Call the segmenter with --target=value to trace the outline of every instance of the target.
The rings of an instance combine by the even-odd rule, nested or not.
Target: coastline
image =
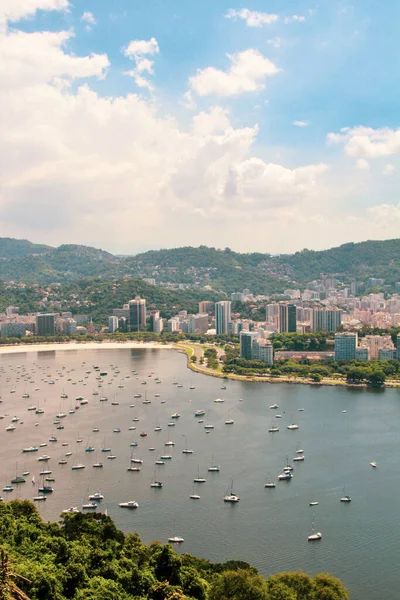
[[[8,345],[0,346],[0,354],[10,354],[32,352],[55,351],[83,350],[104,349],[116,349],[120,348],[135,349],[174,349],[173,345],[156,342],[137,342],[133,341],[111,342],[104,341],[100,342],[91,342],[69,342],[29,344]]]
[[[176,345],[175,348],[186,354],[187,360],[187,367],[194,372],[200,373],[206,375],[224,380],[233,380],[251,383],[260,383],[279,384],[281,383],[307,385],[315,387],[322,386],[326,386],[331,387],[336,386],[340,386],[352,389],[365,389],[363,388],[373,389],[365,383],[359,384],[350,384],[344,379],[339,380],[328,378],[323,379],[319,382],[315,382],[310,379],[284,376],[274,377],[266,376],[262,377],[241,375],[230,373],[224,373],[221,371],[216,371],[203,366],[201,367],[195,363],[191,362],[191,358],[195,353],[195,348],[190,345],[185,345]],[[375,389],[394,388],[400,388],[400,381],[386,380],[385,384],[381,387]]]
[[[0,355],[42,352],[82,350],[109,350],[122,348],[131,349],[162,349],[175,350],[186,355],[188,368],[194,372],[224,380],[233,380],[251,383],[261,383],[278,384],[283,383],[316,386],[339,386],[356,389],[368,388],[367,384],[348,384],[345,379],[338,380],[327,378],[323,379],[319,382],[314,382],[309,379],[284,376],[274,377],[249,376],[217,371],[191,362],[191,356],[196,353],[195,347],[184,343],[166,344],[158,342],[148,342],[126,341],[114,342],[104,341],[100,342],[86,341],[79,342],[73,341],[67,342],[7,345],[0,346]],[[387,380],[382,388],[400,388],[400,381]]]

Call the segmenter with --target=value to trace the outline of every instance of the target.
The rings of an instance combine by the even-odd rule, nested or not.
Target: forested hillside
[[[84,278],[102,278],[106,280],[115,280],[127,277],[153,278],[157,283],[180,283],[203,287],[208,284],[215,290],[229,293],[247,288],[257,294],[269,294],[278,293],[291,286],[303,286],[322,275],[335,276],[347,283],[355,279],[364,280],[370,277],[384,278],[386,283],[391,285],[400,280],[400,239],[351,243],[323,251],[303,250],[292,255],[275,255],[256,253],[237,253],[228,248],[221,250],[204,246],[152,251],[130,257],[118,257],[102,250],[80,245],[64,245],[57,248],[35,245],[23,240],[12,240],[8,238],[0,238],[0,280],[44,284],[57,282],[65,284]]]
[[[0,533],[2,545],[0,559],[0,597],[4,600],[239,600],[349,600],[349,594],[341,582],[334,577],[324,574],[311,577],[301,572],[276,574],[266,579],[247,563],[236,561],[217,564],[186,554],[180,555],[169,546],[156,541],[147,547],[134,532],[125,536],[105,514],[63,514],[60,523],[44,522],[35,506],[28,501],[15,500],[0,504]]]

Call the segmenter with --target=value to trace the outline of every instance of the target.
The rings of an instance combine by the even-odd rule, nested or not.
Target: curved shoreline
[[[193,346],[181,343],[169,344],[164,344],[160,342],[146,342],[128,341],[112,342],[106,341],[96,342],[90,341],[74,342],[57,342],[32,344],[0,345],[0,355],[28,353],[33,352],[40,352],[82,350],[108,350],[124,348],[131,349],[163,349],[176,350],[187,355],[187,367],[194,372],[224,380],[233,380],[251,383],[264,383],[277,384],[281,383],[306,385],[315,386],[339,386],[356,389],[368,388],[373,389],[365,384],[349,384],[344,380],[323,379],[319,382],[314,382],[309,379],[283,376],[275,377],[248,376],[229,373],[218,372],[198,365],[189,360],[195,351]],[[387,380],[382,388],[376,389],[393,388],[400,388],[400,381]]]
[[[306,385],[315,386],[327,386],[332,387],[339,386],[356,389],[364,389],[362,388],[375,389],[364,383],[360,384],[349,384],[345,379],[335,380],[327,378],[323,379],[319,382],[315,382],[310,379],[290,377],[285,376],[273,377],[267,376],[263,377],[259,376],[248,376],[229,373],[218,372],[207,368],[198,366],[196,363],[192,363],[190,359],[194,352],[194,348],[188,345],[182,346],[175,345],[177,349],[186,354],[187,360],[187,367],[194,372],[199,373],[224,380],[233,380],[251,383],[264,383],[277,384],[281,383]],[[376,389],[393,388],[400,388],[400,381],[387,380],[383,386]]]
[[[163,344],[159,342],[137,342],[133,341],[111,342],[104,341],[100,342],[86,342],[57,342],[33,344],[26,344],[8,345],[0,346],[0,354],[10,354],[31,352],[55,351],[60,350],[65,351],[86,349],[84,350],[103,349],[116,349],[120,348],[137,349],[174,349],[173,345],[167,344]]]

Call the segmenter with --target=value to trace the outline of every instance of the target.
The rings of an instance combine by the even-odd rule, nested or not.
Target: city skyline
[[[4,174],[0,204],[0,224],[5,235],[56,245],[69,242],[103,247],[118,254],[132,254],[152,248],[192,245],[229,246],[241,251],[292,252],[305,247],[323,249],[351,241],[395,238],[399,232],[400,214],[397,193],[399,181],[398,76],[398,24],[400,6],[385,1],[383,11],[370,2],[353,2],[351,6],[338,1],[322,7],[297,0],[288,8],[273,0],[267,10],[261,0],[237,8],[226,0],[195,5],[179,0],[168,6],[152,0],[141,6],[121,0],[116,8],[95,0],[30,0],[5,0],[0,8],[0,52],[2,76],[2,137],[0,153]]]

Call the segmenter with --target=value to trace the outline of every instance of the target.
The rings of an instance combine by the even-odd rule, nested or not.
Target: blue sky
[[[50,243],[74,242],[98,245],[115,252],[133,252],[154,247],[171,247],[183,244],[225,246],[245,251],[290,252],[304,247],[321,248],[355,240],[397,237],[400,231],[399,170],[400,22],[400,3],[362,0],[347,2],[255,1],[238,5],[224,1],[140,0],[4,0],[0,12],[0,51],[5,77],[0,92],[5,100],[4,123],[7,132],[0,144],[8,168],[0,198],[0,234]]]

